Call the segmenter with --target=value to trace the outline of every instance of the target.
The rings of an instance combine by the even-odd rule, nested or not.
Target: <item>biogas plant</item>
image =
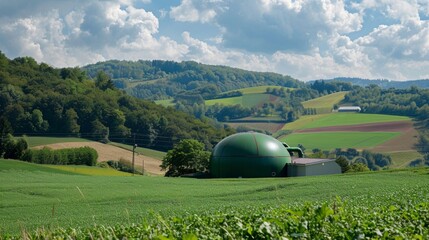
[[[275,177],[288,177],[318,175],[333,174],[337,174],[341,173],[341,169],[334,159],[322,159],[304,158],[302,150],[296,147],[290,147],[285,143],[283,143],[272,137],[267,135],[255,132],[246,132],[231,135],[225,138],[214,147],[210,160],[210,172],[212,177],[217,178],[238,178]]]

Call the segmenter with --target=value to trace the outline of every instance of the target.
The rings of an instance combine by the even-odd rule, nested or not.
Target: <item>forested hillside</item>
[[[131,95],[141,98],[155,100],[180,97],[199,97],[205,99],[213,98],[222,92],[248,87],[266,85],[273,85],[296,88],[305,86],[305,84],[296,80],[289,76],[285,76],[274,73],[264,73],[248,71],[224,66],[215,66],[202,64],[191,61],[180,62],[155,60],[151,61],[124,61],[112,60],[110,61],[97,63],[83,67],[90,77],[95,78],[99,71],[104,71],[109,75],[118,87],[124,89]]]
[[[11,60],[0,52],[0,129],[2,135],[13,132],[17,135],[24,134],[40,135],[77,136],[95,139],[108,139],[118,141],[134,141],[141,146],[146,146],[161,149],[170,149],[174,143],[181,139],[192,138],[204,142],[209,148],[227,134],[232,129],[225,129],[220,125],[216,127],[208,120],[202,121],[173,109],[160,106],[148,101],[134,98],[115,88],[109,76],[101,72],[97,73],[94,77],[95,81],[87,79],[86,73],[77,68],[67,68],[57,69],[43,63],[39,64],[31,57],[22,57]]]
[[[383,89],[375,85],[372,85],[367,87],[356,87],[346,95],[344,101],[361,107],[364,112],[407,116],[416,118],[421,120],[425,120],[429,118],[429,90],[413,87],[406,89],[396,89],[392,88],[388,89]]]

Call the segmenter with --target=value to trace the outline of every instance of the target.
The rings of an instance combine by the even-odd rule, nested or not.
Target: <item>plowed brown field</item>
[[[103,161],[124,159],[131,162],[132,160],[132,151],[127,150],[117,147],[109,145],[96,142],[70,142],[66,143],[58,143],[41,146],[35,147],[37,149],[43,148],[44,146],[54,149],[74,148],[87,146],[93,148],[97,151],[98,155],[98,162],[103,162]],[[144,169],[146,173],[153,175],[163,175],[165,172],[161,170],[159,166],[162,162],[160,160],[145,156],[135,154],[135,167],[141,169],[144,161]]]

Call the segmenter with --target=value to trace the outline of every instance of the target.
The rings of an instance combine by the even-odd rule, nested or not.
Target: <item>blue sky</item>
[[[354,1],[330,0],[139,0],[0,0],[0,50],[10,58],[29,56],[56,67],[74,67],[111,59],[130,60],[148,60],[157,59],[181,61],[192,60],[207,64],[224,65],[251,70],[276,72],[303,80],[330,78],[343,76],[376,79],[407,80],[429,78],[429,0],[358,0]]]

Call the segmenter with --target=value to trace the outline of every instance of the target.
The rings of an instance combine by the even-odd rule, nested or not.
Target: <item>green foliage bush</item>
[[[7,136],[1,136],[0,143],[0,158],[11,159],[20,159],[24,153],[24,151],[28,148],[28,144],[25,139],[22,138],[16,139],[10,134],[5,135]]]
[[[210,152],[204,150],[204,144],[192,139],[186,139],[180,141],[172,150],[168,151],[162,162],[161,167],[164,170],[168,169],[165,175],[166,176],[176,177],[185,174],[208,171],[209,164]]]
[[[131,173],[133,173],[133,171],[132,164],[128,161],[122,158],[118,161],[111,160],[107,161],[107,164],[111,167],[119,171]]]
[[[87,147],[53,150],[49,148],[45,147],[41,149],[29,149],[25,151],[21,159],[25,161],[34,163],[43,164],[66,165],[81,165],[94,166],[97,164],[98,154],[96,150],[92,148]]]

